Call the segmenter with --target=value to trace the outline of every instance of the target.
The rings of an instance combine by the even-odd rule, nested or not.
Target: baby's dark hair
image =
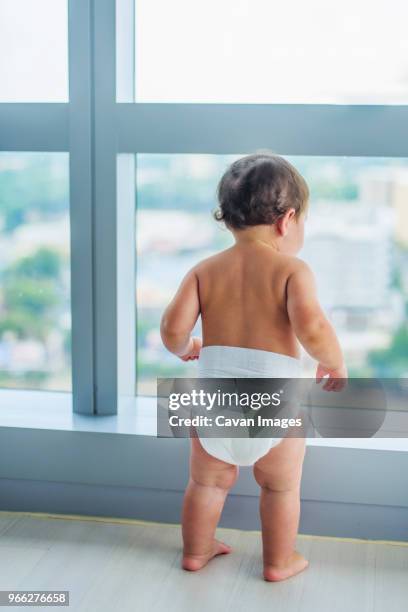
[[[218,209],[213,213],[216,220],[224,222],[228,228],[240,229],[250,226],[265,224],[273,224],[291,208],[295,209],[296,219],[306,209],[309,199],[309,189],[305,180],[295,168],[284,158],[267,150],[248,155],[233,162],[224,173],[217,187]]]

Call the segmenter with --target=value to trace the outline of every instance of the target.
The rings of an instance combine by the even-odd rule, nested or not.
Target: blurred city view
[[[311,204],[306,227],[305,246],[298,255],[311,265],[316,277],[320,301],[339,334],[351,376],[408,377],[408,160],[394,159],[327,157],[288,157],[307,179],[311,192]],[[230,233],[212,219],[212,212],[216,206],[216,185],[225,169],[237,156],[203,155],[137,155],[137,201],[136,205],[137,255],[137,388],[139,394],[156,394],[156,376],[195,376],[196,362],[185,363],[167,352],[162,345],[159,330],[160,316],[187,270],[201,259],[233,244]],[[316,364],[302,351],[305,376],[314,376]],[[194,332],[200,334],[199,321]]]
[[[311,204],[306,227],[305,247],[298,255],[309,262],[316,276],[321,303],[338,332],[352,376],[408,377],[408,160],[367,158],[287,157],[305,176],[311,191]],[[71,391],[70,249],[68,155],[63,153],[0,153],[0,387]],[[212,212],[216,206],[216,186],[227,165],[240,156],[202,155],[144,155],[137,155],[136,205],[135,209],[137,268],[135,304],[137,311],[137,362],[135,366],[136,389],[139,394],[156,394],[156,376],[195,376],[196,362],[186,364],[165,350],[160,340],[159,325],[161,315],[187,270],[199,260],[231,245],[233,241],[228,231],[212,219]],[[303,353],[304,371],[307,376],[314,374],[314,363]],[[201,333],[199,321],[194,333]]]
[[[0,153],[0,387],[11,387],[29,389],[71,390],[71,320],[70,297],[70,260],[68,153]]]
[[[408,3],[399,0],[373,2],[348,0],[335,4],[314,0],[306,4],[239,0],[231,4],[208,0],[197,21],[197,7],[187,0],[139,0],[135,3],[134,94],[135,102],[362,104],[407,104],[408,98],[406,58],[408,50],[406,31]],[[352,376],[408,376],[407,276],[408,272],[408,159],[301,157],[291,159],[308,180],[311,190],[311,208],[306,228],[306,244],[299,256],[310,262],[316,275],[321,302],[338,331]],[[1,152],[0,157],[0,387],[71,391],[71,372],[70,243],[68,153]],[[137,314],[135,385],[138,393],[155,394],[157,375],[194,375],[195,364],[187,365],[165,351],[160,341],[159,324],[161,314],[187,270],[200,259],[232,244],[230,233],[212,219],[217,181],[235,155],[137,155],[136,207],[135,211],[137,268],[135,303]],[[68,102],[68,4],[66,0],[1,0],[0,11],[0,102]],[[304,355],[305,374],[313,375],[313,363]],[[393,28],[383,30],[392,11]],[[275,22],[279,7],[279,27],[272,27]]]

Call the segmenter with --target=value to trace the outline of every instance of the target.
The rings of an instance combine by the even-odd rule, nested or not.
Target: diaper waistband
[[[301,366],[300,359],[283,354],[259,349],[219,345],[211,345],[201,348],[200,354],[198,362],[199,376],[248,376],[256,377],[256,375],[275,377],[295,377],[300,376]]]

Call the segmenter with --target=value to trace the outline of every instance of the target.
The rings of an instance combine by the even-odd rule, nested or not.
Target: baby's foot
[[[231,552],[231,547],[220,541],[214,539],[213,547],[210,552],[202,555],[183,555],[182,565],[183,569],[191,571],[195,571],[199,570],[203,567],[214,557],[218,555],[227,554]]]
[[[301,554],[296,551],[295,550],[285,565],[268,565],[264,566],[264,579],[267,581],[281,581],[297,574],[308,567],[309,563]]]

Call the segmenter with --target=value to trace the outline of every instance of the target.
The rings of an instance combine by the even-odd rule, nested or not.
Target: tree
[[[54,320],[56,306],[61,302],[61,291],[59,287],[59,280],[62,266],[60,254],[48,248],[40,248],[33,255],[27,256],[15,262],[3,271],[2,286],[2,301],[5,312],[2,316],[0,328],[0,335],[7,331],[12,331],[20,338],[37,338],[43,340],[47,337],[49,330],[55,326]]]

